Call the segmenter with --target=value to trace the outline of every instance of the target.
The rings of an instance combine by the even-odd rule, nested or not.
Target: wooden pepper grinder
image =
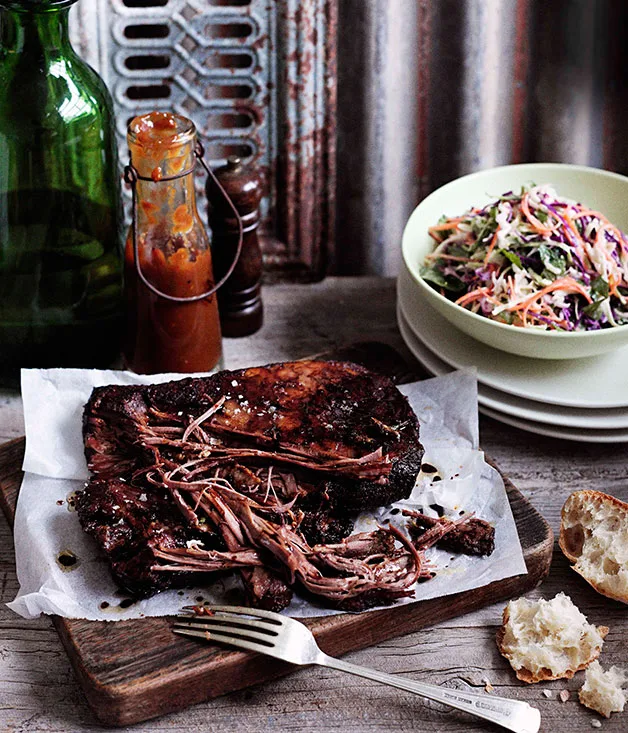
[[[243,228],[243,241],[241,255],[232,274],[218,293],[218,302],[223,336],[238,337],[254,334],[263,324],[263,306],[261,296],[262,260],[257,231],[260,218],[259,206],[262,195],[261,179],[254,168],[245,166],[237,156],[230,156],[225,165],[213,172],[239,212]],[[238,241],[238,227],[232,212],[226,205],[223,198],[215,190],[215,184],[209,179],[207,185],[207,196],[209,204],[209,224],[213,233],[212,255],[216,280],[220,279],[226,272],[233,258]]]

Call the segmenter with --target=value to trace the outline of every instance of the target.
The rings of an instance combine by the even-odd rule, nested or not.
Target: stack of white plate
[[[420,363],[433,375],[444,375],[456,369],[476,366],[478,375],[479,411],[505,423],[539,434],[585,442],[614,443],[628,441],[628,347],[600,356],[570,360],[549,360],[520,357],[490,347],[459,331],[429,305],[414,284],[410,275],[403,268],[398,280],[397,311],[399,328],[406,344]]]

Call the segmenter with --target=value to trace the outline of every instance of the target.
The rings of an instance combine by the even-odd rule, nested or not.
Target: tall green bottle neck
[[[69,6],[61,7],[52,7],[44,12],[36,12],[16,8],[17,3],[13,3],[11,8],[0,12],[0,45],[6,53],[20,53],[39,50],[48,53],[60,52],[73,53],[69,35]]]

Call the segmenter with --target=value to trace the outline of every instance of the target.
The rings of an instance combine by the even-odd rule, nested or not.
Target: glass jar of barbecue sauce
[[[125,251],[125,283],[127,322],[124,355],[127,367],[138,373],[183,372],[208,372],[221,367],[221,336],[216,294],[197,298],[215,287],[209,238],[197,211],[194,181],[196,130],[190,119],[170,113],[153,112],[136,118],[129,124],[128,135],[131,163],[126,172],[127,181],[134,187],[134,220],[127,237]]]

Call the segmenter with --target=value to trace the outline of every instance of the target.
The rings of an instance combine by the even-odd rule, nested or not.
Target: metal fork
[[[329,656],[320,650],[310,630],[299,621],[273,612],[236,606],[211,606],[207,610],[210,615],[177,615],[173,629],[175,633],[227,644],[267,655],[298,665],[308,665],[315,664],[328,667],[372,680],[414,693],[492,722],[516,733],[537,733],[540,726],[540,712],[525,702],[435,686],[364,668]]]

